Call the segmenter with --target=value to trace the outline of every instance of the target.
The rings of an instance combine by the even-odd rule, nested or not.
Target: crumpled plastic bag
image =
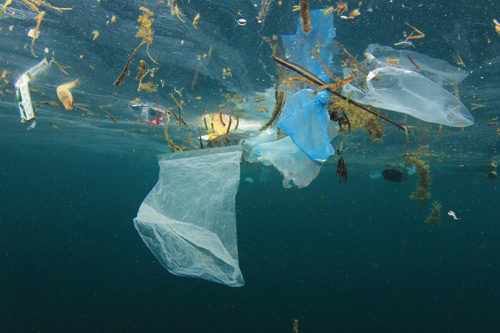
[[[474,124],[474,118],[463,104],[453,95],[439,85],[420,74],[410,70],[388,66],[384,66],[375,69],[368,74],[366,78],[367,91],[361,90],[352,84],[348,84],[343,87],[343,94],[360,103],[407,114],[422,120],[454,127],[465,127]],[[376,77],[379,81],[372,80]]]
[[[283,176],[283,188],[291,188],[293,183],[297,188],[303,188],[309,185],[318,175],[321,167],[314,162],[300,149],[295,145],[289,136],[277,141],[261,143],[253,147],[248,154],[247,161],[251,163],[259,162],[268,166],[273,165]]]
[[[443,85],[452,83],[457,84],[465,79],[468,75],[467,71],[455,67],[443,60],[430,57],[413,51],[394,49],[388,46],[384,46],[376,44],[370,44],[366,50],[367,65],[372,66],[387,66],[389,61],[394,61],[394,66],[414,71],[423,75],[440,85]],[[419,68],[415,68],[416,63]],[[413,60],[415,64],[410,61]]]
[[[330,95],[326,92],[321,92],[314,97],[312,97],[313,90],[309,89],[302,89],[287,99],[287,101],[278,122],[278,127],[287,134],[289,135],[292,140],[311,160],[324,162],[330,156],[334,154],[334,150],[330,142],[334,138],[330,138],[328,134],[328,126],[331,121],[326,106]]]
[[[144,242],[161,264],[174,275],[196,277],[234,287],[244,286],[244,282],[238,261],[235,207],[235,199],[240,179],[241,145],[221,148],[216,148],[176,153],[160,156],[158,161],[160,169],[158,182],[141,204],[134,225]]]

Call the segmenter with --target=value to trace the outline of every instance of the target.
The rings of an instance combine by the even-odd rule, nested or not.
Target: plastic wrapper
[[[465,71],[455,67],[443,60],[430,57],[413,51],[405,50],[397,50],[390,47],[376,44],[370,44],[366,50],[366,56],[369,66],[384,66],[393,61],[395,66],[405,69],[412,70],[421,74],[433,81],[441,85],[453,83],[457,84],[465,79],[469,74]]]
[[[406,69],[389,66],[384,66],[371,71],[366,78],[367,90],[361,90],[352,84],[348,84],[343,87],[343,94],[348,96],[360,103],[407,114],[424,121],[436,123],[454,127],[465,127],[474,124],[474,118],[463,104],[453,95],[434,82],[420,74]],[[378,81],[372,79],[376,77]]]
[[[19,113],[20,111],[21,122],[29,124],[32,129],[36,124],[36,115],[32,104],[31,97],[29,89],[29,81],[34,78],[47,69],[50,65],[45,58],[42,61],[21,75],[19,79],[15,83],[16,92],[16,96],[18,103]]]
[[[160,156],[158,162],[160,167],[159,180],[140,206],[137,216],[134,220],[134,224],[142,239],[161,264],[171,273],[180,276],[196,277],[234,287],[243,286],[244,282],[239,266],[237,246],[235,199],[240,179],[241,146],[228,147],[191,151]]]

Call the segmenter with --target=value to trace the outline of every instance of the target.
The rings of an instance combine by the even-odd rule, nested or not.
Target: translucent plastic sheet
[[[367,90],[363,91],[351,84],[348,84],[343,87],[343,94],[347,96],[352,94],[351,98],[363,104],[366,104],[385,109],[405,113],[422,120],[454,127],[465,127],[474,124],[474,119],[465,106],[454,96],[437,84],[418,73],[405,69],[389,66],[385,66],[376,69],[370,72],[366,79]],[[378,81],[372,79],[376,77]]]
[[[456,84],[465,79],[468,75],[467,71],[458,68],[451,65],[445,61],[440,59],[436,59],[413,51],[405,50],[397,50],[387,46],[383,46],[376,44],[370,44],[366,50],[366,57],[370,66],[384,66],[393,61],[395,66],[415,71],[425,76],[431,80],[441,85],[452,83]]]
[[[313,89],[304,89],[299,91],[290,97],[288,99],[278,122],[278,127],[290,136],[293,142],[311,159],[317,161],[324,161],[335,152],[330,142],[332,138],[328,137],[328,125],[330,121],[329,115],[326,106],[329,96],[328,92],[322,92],[312,98]]]
[[[316,177],[322,167],[316,164],[294,144],[290,137],[286,137],[278,141],[263,143],[256,145],[250,152],[247,161],[251,163],[260,162],[265,165],[273,165],[283,176],[283,186],[286,188],[291,188],[293,183],[299,188],[307,187]]]
[[[197,277],[235,287],[245,285],[239,266],[237,247],[235,200],[240,178],[241,145],[224,148],[217,148],[177,153],[161,156],[158,161],[160,167],[159,180],[140,206],[137,216],[134,220],[135,227],[145,243],[161,264],[171,273],[180,276]]]
[[[297,30],[295,35],[282,35],[281,37],[285,53],[285,57],[290,61],[299,64],[306,69],[320,77],[323,81],[328,82],[330,78],[324,73],[320,64],[314,57],[313,51],[319,50],[319,57],[327,66],[331,63],[332,56],[327,47],[332,44],[336,33],[333,20],[333,15],[324,16],[324,10],[319,9],[310,11],[310,19],[312,27],[311,31],[307,34],[303,33],[300,17],[297,26]]]

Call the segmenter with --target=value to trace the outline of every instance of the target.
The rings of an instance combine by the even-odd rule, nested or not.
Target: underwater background
[[[496,332],[500,326],[500,271],[499,180],[487,178],[493,161],[498,161],[500,138],[495,118],[500,108],[500,34],[495,33],[493,18],[500,18],[500,5],[494,1],[364,1],[360,16],[352,20],[335,19],[337,40],[359,57],[369,43],[392,45],[400,40],[408,20],[427,34],[414,50],[456,65],[460,58],[471,75],[459,86],[461,99],[475,117],[476,123],[469,128],[444,128],[438,136],[437,125],[414,121],[415,130],[406,149],[402,134],[388,128],[382,143],[372,143],[365,133],[352,134],[343,143],[351,148],[342,154],[350,171],[347,183],[339,184],[335,173],[336,157],[325,165],[317,178],[305,189],[283,189],[280,173],[270,167],[242,164],[236,204],[239,261],[246,283],[242,288],[232,288],[199,279],[175,277],[156,261],[131,223],[141,202],[158,180],[157,154],[169,151],[160,128],[148,128],[146,134],[135,130],[137,119],[127,106],[137,95],[147,99],[147,93],[137,94],[133,78],[127,78],[119,89],[112,85],[138,41],[135,37],[140,5],[155,11],[155,38],[149,50],[161,65],[154,77],[162,88],[150,98],[157,103],[172,103],[168,93],[181,86],[192,101],[186,108],[186,119],[224,101],[226,92],[251,95],[272,86],[276,72],[269,47],[261,37],[295,33],[298,13],[291,10],[299,1],[273,2],[264,23],[255,22],[261,1],[177,1],[187,20],[182,25],[163,1],[49,1],[54,6],[74,8],[62,14],[48,10],[35,49],[41,58],[47,46],[52,56],[70,71],[69,77],[53,66],[36,88],[48,91],[61,83],[80,77],[80,86],[72,95],[90,108],[107,104],[118,125],[103,115],[92,117],[40,105],[37,127],[29,131],[20,123],[16,99],[6,91],[0,103],[0,332],[108,331],[231,332],[290,332],[296,318],[301,332],[415,331]],[[15,0],[1,20],[0,71],[7,68],[12,91],[16,77],[42,59],[32,57],[27,30],[33,27],[36,14]],[[416,186],[416,175],[400,183],[370,178],[370,172],[391,163],[401,163],[405,152],[424,152],[432,174],[432,197],[423,207],[409,198]],[[425,223],[434,199],[443,204],[439,229]],[[214,44],[212,61],[198,65],[196,58],[208,50]],[[309,1],[310,9],[335,5],[335,1]],[[197,66],[201,74],[195,90],[189,91]],[[33,100],[56,99],[54,91],[49,97],[34,92]],[[221,70],[231,67],[233,78],[222,79]],[[197,12],[201,13],[198,30],[190,24]],[[184,52],[171,45],[185,39]],[[247,21],[245,26],[238,25],[240,9]],[[92,30],[100,30],[100,37],[92,41]],[[446,214],[453,209],[460,221]],[[48,125],[56,122],[64,133]],[[116,15],[116,23],[104,23]],[[183,133],[172,131],[179,141]],[[203,95],[203,105],[194,98]]]

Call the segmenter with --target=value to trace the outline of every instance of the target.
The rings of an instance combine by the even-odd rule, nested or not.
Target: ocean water
[[[292,332],[294,319],[299,319],[299,332],[422,332],[496,332],[500,326],[500,275],[499,179],[488,178],[492,162],[499,161],[500,38],[492,19],[500,19],[500,6],[495,2],[363,1],[361,15],[350,21],[335,17],[336,39],[360,59],[370,42],[391,46],[400,40],[408,22],[425,33],[425,38],[414,40],[415,51],[456,65],[461,59],[469,76],[458,85],[460,98],[474,116],[475,124],[464,129],[447,127],[407,118],[412,128],[408,147],[404,147],[405,136],[386,124],[384,142],[372,143],[363,130],[344,136],[344,158],[349,170],[348,182],[339,184],[336,175],[337,155],[324,165],[318,177],[305,189],[284,189],[279,171],[259,164],[242,164],[236,206],[239,263],[245,279],[245,287],[233,288],[200,279],[173,276],[159,264],[136,232],[132,219],[158,178],[157,154],[169,152],[162,129],[138,122],[138,111],[128,107],[134,98],[175,108],[171,95],[185,101],[184,117],[191,125],[204,112],[215,112],[228,97],[238,94],[250,100],[263,95],[271,110],[274,106],[274,90],[269,91],[278,76],[271,49],[261,37],[295,33],[299,13],[291,10],[299,2],[273,1],[263,24],[256,21],[261,1],[176,1],[185,22],[172,15],[166,1],[49,1],[53,6],[74,8],[63,13],[47,8],[34,49],[39,58],[32,56],[28,31],[35,27],[37,14],[17,0],[0,17],[0,71],[8,70],[0,104],[0,332],[109,332],[116,331],[221,332]],[[370,173],[392,163],[402,163],[404,153],[417,153],[430,166],[432,197],[422,207],[409,197],[416,187],[416,175],[400,183],[370,178]],[[20,120],[12,82],[44,56],[66,66],[67,76],[54,65],[30,84],[37,113],[37,126],[28,132]],[[139,40],[135,36],[140,5],[154,11],[154,38],[149,50],[159,65],[155,65],[142,48],[131,63],[130,73],[119,88],[112,86]],[[56,99],[56,86],[77,78],[81,81],[72,94],[81,108],[69,111],[39,102]],[[157,93],[137,92],[135,77],[140,58],[159,68],[150,80],[159,85]],[[440,228],[435,228],[425,223],[435,199],[442,203]],[[188,147],[187,130],[171,125],[169,130],[173,141]],[[254,105],[242,103],[238,111],[251,113],[251,119],[267,119],[269,114],[254,113]],[[309,1],[311,10],[337,4],[333,1]],[[403,115],[386,111],[395,121],[404,121]],[[238,104],[233,100],[224,110],[232,113]],[[222,70],[230,67],[233,76],[223,79]],[[191,23],[197,12],[201,16],[196,30]],[[460,218],[456,221],[446,213],[451,210]],[[241,17],[248,21],[244,27],[236,23]],[[196,69],[200,76],[191,90]],[[360,4],[348,1],[350,11]],[[93,41],[93,30],[99,31],[99,37]],[[102,109],[113,115],[115,124]],[[174,89],[182,89],[182,98]]]

